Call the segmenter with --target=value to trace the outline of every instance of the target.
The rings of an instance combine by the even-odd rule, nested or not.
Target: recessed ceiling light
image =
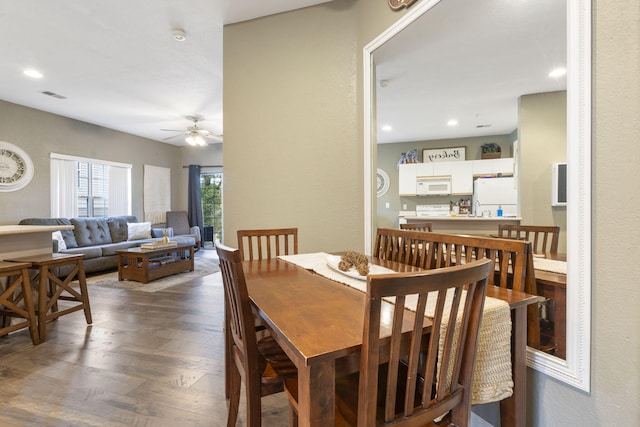
[[[43,74],[38,71],[34,69],[25,69],[23,72],[24,75],[34,78],[42,78],[43,76]]]
[[[565,68],[556,68],[549,73],[549,77],[554,78],[558,78],[563,76],[566,75],[566,71],[567,72]]]
[[[381,130],[387,132],[392,130],[392,127],[389,125],[385,125],[381,127]]]
[[[183,29],[175,29],[171,31],[171,34],[174,40],[181,42],[186,40],[186,35]]]
[[[457,125],[458,123],[458,121],[454,119],[452,119],[447,122],[447,125],[452,127]]]

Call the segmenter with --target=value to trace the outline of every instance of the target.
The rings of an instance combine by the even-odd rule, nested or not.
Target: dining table
[[[303,426],[316,426],[323,427],[335,425],[335,377],[359,371],[360,351],[363,340],[363,331],[366,294],[359,290],[330,279],[300,264],[296,264],[280,258],[242,261],[249,296],[256,314],[267,326],[276,340],[298,369],[298,425]],[[501,426],[524,426],[526,418],[526,359],[527,337],[527,305],[536,303],[538,297],[493,286],[488,289],[487,296],[507,302],[511,316],[511,371],[513,381],[512,394],[500,401]],[[399,272],[421,270],[415,267],[370,257],[370,264]],[[389,302],[385,310],[393,311],[393,305]]]
[[[562,253],[547,253],[542,255],[538,254],[534,256],[533,261],[537,291],[536,293],[547,301],[552,301],[545,306],[546,313],[542,314],[543,318],[551,319],[553,325],[551,341],[552,339],[553,354],[562,359],[566,359],[566,297],[567,273],[566,254]]]

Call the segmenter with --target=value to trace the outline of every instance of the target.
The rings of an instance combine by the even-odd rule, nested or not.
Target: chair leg
[[[253,393],[249,392],[251,387],[248,387],[245,381],[245,389],[247,408],[247,418],[246,427],[261,427],[261,395],[259,391],[261,387],[260,383],[256,384],[253,386],[255,389]],[[247,373],[247,378],[251,375]]]
[[[237,368],[233,362],[230,362],[230,365],[227,380],[228,378],[229,396],[229,410],[228,414],[227,427],[236,427],[239,406],[241,382],[241,377]]]
[[[223,326],[224,328],[224,365],[225,397],[228,398],[230,397],[230,388],[231,364],[233,363],[230,348],[231,350],[231,338],[229,330],[228,319],[228,308],[227,303],[225,298]]]
[[[298,416],[297,411],[296,411],[294,406],[290,402],[288,406],[288,415],[289,427],[297,427],[298,425]]]

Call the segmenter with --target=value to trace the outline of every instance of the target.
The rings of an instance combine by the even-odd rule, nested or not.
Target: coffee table
[[[141,282],[146,284],[150,281],[185,271],[194,271],[194,247],[191,245],[179,245],[173,248],[145,249],[138,247],[125,250],[116,251],[118,259],[118,280],[132,280]]]

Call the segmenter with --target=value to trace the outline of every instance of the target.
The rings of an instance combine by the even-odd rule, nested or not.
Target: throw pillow
[[[57,241],[58,252],[66,250],[67,248],[66,244],[62,235],[61,231],[56,231],[52,233],[52,238]]]
[[[128,241],[135,240],[146,239],[151,238],[151,222],[141,222],[139,223],[127,223],[128,235]]]

